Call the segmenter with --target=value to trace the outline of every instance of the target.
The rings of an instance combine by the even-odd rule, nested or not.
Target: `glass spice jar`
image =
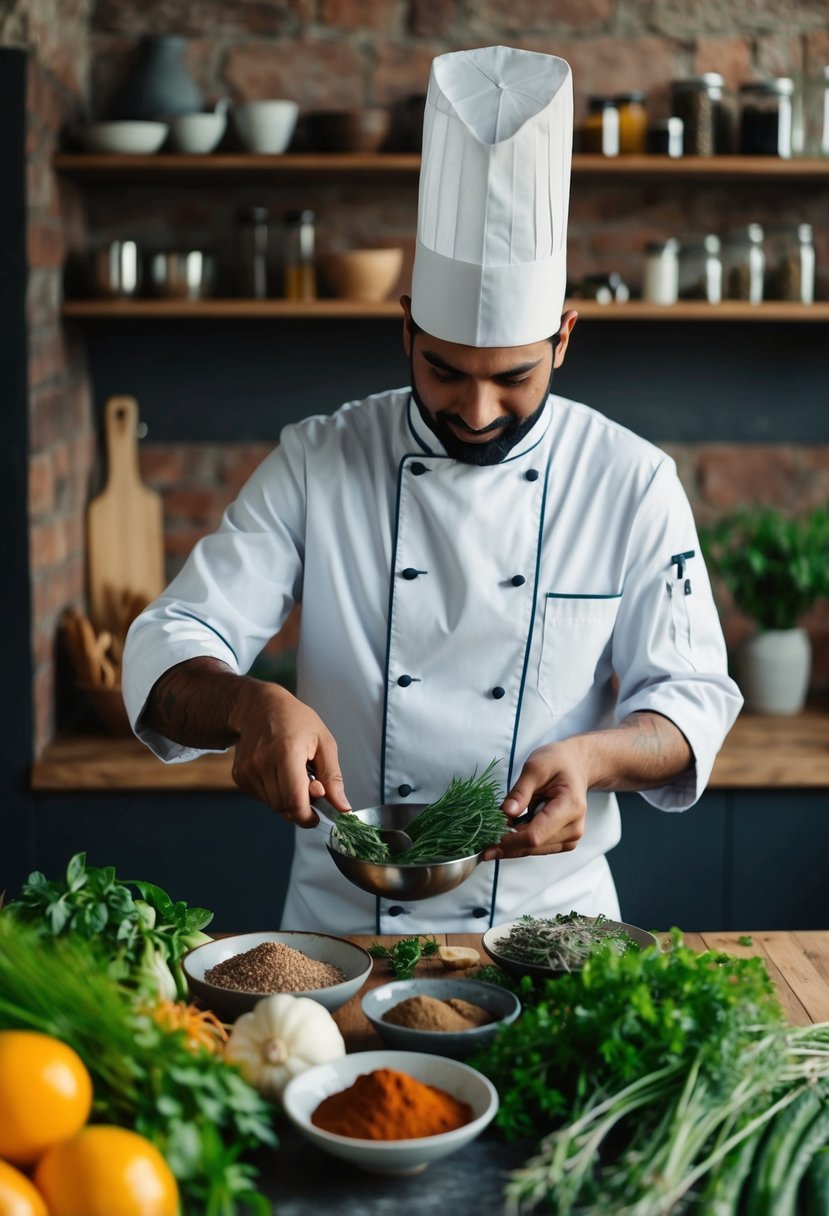
[[[269,213],[266,207],[246,207],[238,210],[236,216],[239,244],[239,257],[237,274],[239,295],[244,298],[263,299],[268,295],[267,270],[269,231]]]
[[[709,72],[701,75],[672,82],[671,88],[672,104],[672,113],[683,120],[684,127],[683,144],[683,154],[705,156],[730,153],[732,144],[731,118],[726,104],[724,79],[719,73]]]
[[[619,113],[613,98],[592,96],[588,100],[588,113],[581,129],[581,150],[585,153],[598,154],[610,157],[619,155],[619,136],[620,130]]]
[[[678,260],[679,242],[672,237],[665,240],[647,242],[645,249],[645,260],[642,290],[642,299],[649,302],[662,305],[676,304],[678,296]]]
[[[288,212],[285,217],[283,257],[283,282],[285,299],[293,300],[314,300],[317,296],[317,282],[314,256],[315,236],[315,213],[308,208],[297,212]]]
[[[792,153],[794,81],[785,77],[772,80],[742,84],[739,90],[740,116],[739,150],[741,154],[790,158]]]
[[[815,255],[812,224],[800,222],[794,229],[782,230],[769,236],[769,263],[767,275],[767,296],[775,299],[810,304],[814,302],[815,279]]]
[[[681,118],[675,116],[656,121],[649,127],[647,135],[647,150],[648,154],[665,155],[675,158],[683,156],[683,138],[684,124]]]
[[[764,285],[766,266],[763,227],[757,223],[751,223],[744,227],[727,233],[722,239],[722,252],[724,295],[726,299],[743,300],[755,304],[761,303],[764,297]]]
[[[619,153],[623,155],[630,154],[642,154],[646,152],[647,136],[647,116],[645,106],[645,94],[639,90],[617,95],[614,99],[618,114],[619,128]]]
[[[679,254],[679,298],[685,300],[701,300],[713,304],[719,304],[722,299],[722,284],[723,274],[721,258],[721,242],[716,234],[709,234],[700,239],[681,242]]]

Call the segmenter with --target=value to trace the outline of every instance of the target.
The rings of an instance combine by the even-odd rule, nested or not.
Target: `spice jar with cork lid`
[[[730,153],[732,147],[732,132],[731,119],[726,100],[724,78],[719,73],[709,72],[693,77],[673,81],[671,87],[672,113],[683,120],[683,154],[705,156]]]
[[[581,152],[602,155],[610,157],[619,155],[619,145],[620,125],[619,113],[613,98],[592,96],[588,100],[588,113],[581,129]]]
[[[645,94],[639,90],[617,95],[614,99],[618,114],[619,128],[619,153],[624,155],[645,153],[647,140],[647,116],[645,106]]]

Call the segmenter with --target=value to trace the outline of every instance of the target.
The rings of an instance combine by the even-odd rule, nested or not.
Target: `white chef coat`
[[[688,501],[667,454],[584,405],[551,394],[535,426],[499,465],[480,467],[451,460],[421,418],[407,388],[367,398],[284,429],[280,445],[261,465],[226,512],[219,530],[198,542],[179,576],[131,627],[124,662],[124,698],[137,734],[165,761],[185,761],[202,753],[162,738],[141,722],[141,712],[154,682],[172,665],[200,655],[215,656],[244,673],[299,600],[303,605],[296,694],[319,713],[337,741],[347,796],[355,808],[396,801],[428,802],[441,794],[453,776],[468,777],[495,759],[505,793],[535,747],[612,723],[635,711],[657,711],[678,725],[694,751],[694,769],[642,796],[659,809],[678,812],[692,805],[706,785],[716,753],[741,707],[741,694],[727,675],[724,643]],[[475,932],[520,915],[569,912],[620,914],[605,855],[620,839],[620,814],[613,793],[590,792],[584,836],[574,852],[482,863],[462,886],[437,898],[405,904],[360,892],[339,873],[325,850],[325,829],[298,829],[284,927],[355,933]]]

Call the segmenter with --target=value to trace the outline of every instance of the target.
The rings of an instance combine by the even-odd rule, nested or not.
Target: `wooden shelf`
[[[245,319],[271,320],[360,319],[389,319],[400,321],[400,304],[394,299],[371,305],[347,300],[323,299],[307,303],[284,300],[210,299],[197,301],[137,299],[127,300],[77,299],[65,301],[62,311],[64,318],[79,321],[123,321],[156,319],[187,320],[222,320]],[[811,305],[771,301],[758,306],[740,301],[725,301],[718,306],[696,301],[667,306],[638,301],[621,304],[602,305],[592,300],[566,301],[565,308],[576,308],[581,318],[604,321],[643,321],[666,322],[679,321],[728,322],[829,322],[829,302],[823,301]]]
[[[123,182],[151,184],[182,180],[231,179],[238,181],[300,177],[350,178],[413,178],[419,173],[420,156],[414,153],[346,154],[289,153],[273,157],[246,153],[215,153],[207,155],[158,154],[147,156],[61,152],[54,159],[55,170],[78,181]],[[728,156],[671,158],[659,156],[622,156],[614,158],[576,153],[572,161],[573,177],[599,177],[617,180],[634,179],[710,180],[715,181],[751,180],[756,181],[829,180],[829,158],[795,158],[787,160],[771,157]]]
[[[231,775],[232,753],[210,754],[186,764],[163,765],[137,739],[100,736],[66,737],[53,740],[33,766],[30,784],[35,791],[143,791],[236,791]],[[829,788],[829,707],[815,707],[795,716],[741,715],[727,739],[714,767],[710,789]]]

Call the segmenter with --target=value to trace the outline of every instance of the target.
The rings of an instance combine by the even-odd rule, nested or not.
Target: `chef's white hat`
[[[442,339],[476,347],[513,346],[536,342],[558,331],[566,288],[566,239],[573,127],[572,75],[568,64],[558,57],[500,46],[440,55],[433,61],[425,109],[416,248],[412,287],[412,316],[421,329]]]

